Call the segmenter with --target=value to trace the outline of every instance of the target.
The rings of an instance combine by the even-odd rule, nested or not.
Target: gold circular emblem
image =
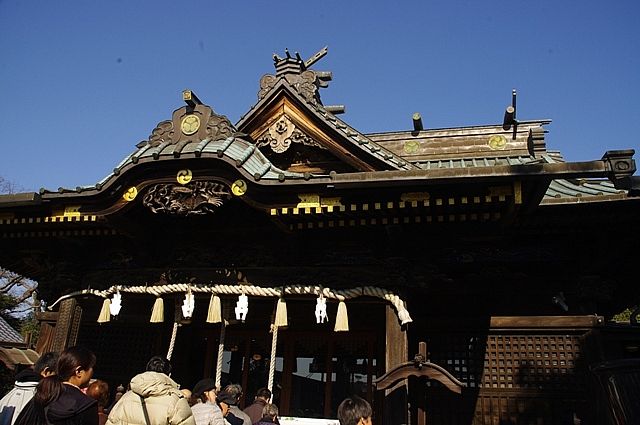
[[[191,170],[187,169],[183,169],[185,170],[180,170],[177,174],[176,179],[178,183],[183,185],[189,183],[192,179],[192,174]]]
[[[231,187],[232,191],[232,193],[236,196],[241,196],[245,194],[247,190],[247,185],[245,181],[241,179],[239,179],[234,182]]]
[[[500,150],[505,148],[507,142],[506,138],[502,135],[494,135],[489,138],[488,144],[491,149],[496,150]]]
[[[200,126],[200,118],[196,115],[192,114],[184,117],[181,122],[181,131],[186,135],[191,135],[197,132]]]
[[[137,189],[134,185],[134,187],[130,187],[123,195],[123,198],[128,202],[132,201],[136,198],[138,191],[137,193]]]
[[[404,152],[408,154],[412,154],[417,152],[419,148],[419,142],[418,142],[414,140],[413,141],[409,141],[405,142],[403,148]]]

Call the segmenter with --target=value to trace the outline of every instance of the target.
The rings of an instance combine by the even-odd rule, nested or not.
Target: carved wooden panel
[[[210,181],[195,181],[186,185],[172,184],[157,184],[153,186],[148,190],[143,199],[143,205],[149,208],[155,213],[164,213],[181,216],[202,215],[215,212],[215,209],[220,206],[232,196],[229,187],[222,183]]]
[[[468,332],[437,334],[429,339],[430,361],[440,364],[468,386],[461,397],[449,392],[434,380],[427,383],[426,402],[427,424],[468,424],[479,425],[557,423],[572,423],[574,415],[578,416],[584,412],[586,399],[584,373],[580,368],[582,349],[581,341],[584,331],[555,331],[541,329],[537,331],[495,331],[485,335]]]
[[[50,350],[59,352],[67,348],[70,332],[73,324],[77,303],[75,299],[71,298],[61,302],[57,321],[55,327],[53,341]]]
[[[82,307],[76,305],[74,309],[72,320],[71,320],[69,333],[67,341],[67,346],[71,347],[76,345],[79,329],[81,323],[82,313]]]

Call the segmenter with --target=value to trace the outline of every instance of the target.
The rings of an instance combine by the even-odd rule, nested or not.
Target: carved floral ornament
[[[295,126],[288,116],[282,115],[279,119],[268,128],[258,140],[258,147],[268,145],[276,153],[282,153],[288,150],[292,143],[298,143],[314,147],[325,148],[308,136]]]
[[[299,74],[291,74],[281,77],[280,78],[284,78],[304,99],[313,104],[318,104],[318,89],[319,81],[317,73],[312,70],[307,70]],[[259,99],[264,98],[274,86],[278,83],[279,77],[269,74],[262,76],[260,83],[260,90],[258,94]]]
[[[212,181],[196,181],[180,185],[172,184],[157,184],[150,187],[143,199],[143,205],[149,208],[155,213],[163,213],[180,216],[203,215],[212,213],[232,196],[229,187],[224,183]]]

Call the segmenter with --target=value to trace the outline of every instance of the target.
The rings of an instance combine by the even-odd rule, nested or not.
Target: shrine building
[[[149,123],[150,135],[95,185],[0,196],[0,265],[39,282],[39,297],[48,307],[38,315],[41,325],[36,351],[60,350],[80,343],[97,353],[96,377],[124,387],[153,354],[171,357],[174,379],[188,389],[203,377],[214,377],[219,384],[240,383],[246,392],[241,405],[250,404],[258,387],[270,387],[282,416],[335,419],[338,403],[355,393],[373,403],[376,424],[498,424],[633,423],[638,417],[637,390],[640,379],[640,331],[633,311],[630,323],[614,323],[613,315],[640,302],[635,263],[640,229],[640,185],[632,150],[602,150],[603,157],[575,163],[545,143],[547,120],[520,120],[514,100],[495,124],[439,129],[425,128],[419,113],[407,118],[407,129],[365,134],[339,118],[345,107],[323,104],[320,95],[333,75],[313,68],[326,53],[326,48],[306,60],[297,55],[274,56],[275,73],[261,77],[256,103],[234,124],[190,90],[182,92],[182,103],[160,123]]]

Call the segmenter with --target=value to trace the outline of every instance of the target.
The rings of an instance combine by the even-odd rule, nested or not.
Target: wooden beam
[[[603,317],[594,315],[586,316],[497,316],[491,317],[490,326],[492,328],[590,328],[602,325],[604,321]]]

